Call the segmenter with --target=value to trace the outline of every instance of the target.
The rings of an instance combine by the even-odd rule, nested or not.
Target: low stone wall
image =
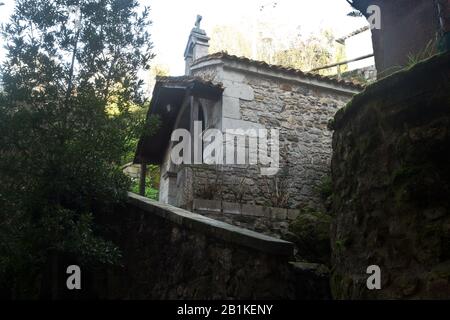
[[[102,225],[108,230],[107,237],[118,243],[123,254],[123,266],[97,276],[93,290],[98,298],[119,299],[326,299],[330,297],[327,271],[320,266],[297,263],[289,263],[293,254],[293,244],[288,242],[237,227],[177,208],[147,199],[134,194],[129,194],[129,205],[103,218]]]
[[[248,229],[278,238],[283,238],[289,232],[288,228],[290,223],[297,218],[300,213],[300,209],[290,209],[269,207],[214,200],[193,199],[193,211],[199,214],[240,227]]]
[[[350,104],[336,115],[334,125],[332,170],[333,186],[333,212],[335,217],[332,234],[333,264],[332,288],[335,297],[344,299],[351,298],[450,298],[450,103],[450,53],[421,63],[408,70],[402,71],[372,85],[363,93],[356,96]],[[366,268],[371,265],[378,265],[381,269],[381,290],[369,291],[366,286]]]

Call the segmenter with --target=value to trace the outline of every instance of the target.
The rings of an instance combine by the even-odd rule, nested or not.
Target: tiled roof
[[[223,90],[223,87],[221,83],[214,83],[211,81],[207,81],[199,77],[193,76],[179,76],[175,77],[171,76],[157,76],[156,78],[156,82],[162,84],[173,84],[187,86],[201,85],[202,86],[217,90]]]
[[[179,77],[157,77],[149,110],[147,116],[147,125],[151,116],[156,116],[159,120],[161,125],[158,127],[156,132],[151,135],[142,135],[139,141],[135,156],[134,163],[141,163],[142,161],[154,164],[162,164],[165,155],[164,151],[168,148],[172,131],[186,96],[187,92],[200,98],[204,98],[216,101],[221,97],[224,89],[221,84],[215,84],[209,81],[206,81],[198,77],[190,76],[181,76]]]
[[[363,90],[364,86],[355,82],[324,76],[315,73],[305,72],[298,69],[276,65],[269,64],[263,61],[259,61],[250,59],[245,57],[241,57],[229,54],[225,52],[219,52],[217,53],[211,54],[203,57],[195,61],[193,65],[199,64],[199,63],[215,59],[227,60],[232,61],[243,63],[261,68],[264,68],[275,71],[279,71],[304,78],[311,79],[345,87],[357,90]]]

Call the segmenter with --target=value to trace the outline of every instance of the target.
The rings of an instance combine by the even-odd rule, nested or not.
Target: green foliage
[[[148,165],[147,170],[146,185],[145,196],[153,200],[158,201],[159,199],[159,194],[160,174],[159,167],[155,165]],[[139,179],[133,179],[131,186],[130,191],[134,193],[139,194]]]
[[[211,45],[209,51],[211,53],[224,51],[234,55],[247,57],[273,64],[299,69],[306,71],[333,63],[346,60],[343,45],[336,46],[334,36],[332,30],[321,30],[316,34],[303,35],[299,34],[288,41],[285,37],[281,42],[278,35],[273,32],[277,29],[274,25],[263,23],[259,23],[256,27],[259,31],[254,39],[248,35],[254,35],[253,31],[245,30],[245,28],[238,30],[228,26],[218,26],[214,28],[211,34]],[[319,71],[321,73],[336,73],[336,68]],[[345,73],[346,67],[342,66],[340,71]]]
[[[117,263],[121,254],[113,244],[99,237],[100,226],[95,223],[97,216],[107,213],[124,200],[131,181],[121,172],[120,165],[135,144],[143,129],[144,108],[141,89],[142,81],[137,77],[138,70],[147,68],[151,57],[151,43],[146,30],[149,24],[147,8],[139,15],[137,0],[18,0],[10,22],[4,26],[2,32],[8,51],[7,61],[2,67],[4,90],[0,95],[0,255],[0,288],[7,285],[16,297],[29,297],[30,292],[39,292],[39,279],[54,255],[69,256],[86,265],[101,263]]]
[[[294,68],[306,71],[327,65],[335,62],[334,55],[337,54],[336,59],[345,59],[345,53],[340,49],[335,47],[334,34],[329,30],[321,30],[320,34],[312,34],[307,37],[298,37],[293,41],[288,49],[278,51],[274,53],[274,63],[280,65]],[[333,70],[324,70],[320,72],[330,72]]]
[[[146,188],[145,197],[157,201],[159,200],[159,190],[151,187],[151,184],[149,184],[147,179],[146,186]],[[140,182],[136,181],[132,183],[131,191],[134,193],[139,194],[139,183]]]
[[[299,216],[290,224],[289,229],[292,235],[291,241],[295,243],[299,250],[299,254],[300,258],[309,262],[329,264],[331,256],[330,239],[331,217],[326,214],[310,208],[303,208]]]
[[[317,191],[322,199],[322,200],[326,200],[331,196],[333,192],[332,185],[332,180],[331,176],[325,176],[322,180],[319,186],[318,185]]]

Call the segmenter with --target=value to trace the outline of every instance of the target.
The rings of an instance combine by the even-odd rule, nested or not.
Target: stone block
[[[246,204],[242,205],[242,212],[241,210],[242,215],[253,216],[259,217],[263,217],[264,215],[264,207],[260,206],[250,205],[244,205]]]
[[[287,212],[287,216],[289,220],[294,220],[299,216],[300,212],[300,210],[298,209],[288,209]]]
[[[285,220],[287,217],[287,209],[279,208],[270,208],[271,212],[271,218],[274,219]]]
[[[229,118],[225,117],[223,120],[222,125],[222,129],[225,133],[226,130],[234,130],[238,129],[245,130],[253,129],[257,130],[266,128],[261,124],[252,122]]]
[[[225,88],[223,95],[225,96],[237,98],[248,101],[253,101],[255,97],[254,91],[252,87],[246,84],[241,83],[233,82],[233,84]]]
[[[223,213],[226,214],[233,214],[237,215],[241,214],[241,204],[237,203],[227,202],[222,202]]]
[[[240,103],[239,98],[227,96],[224,95],[222,99],[222,100],[223,117],[240,120],[241,116],[240,107]]]
[[[243,73],[239,72],[233,72],[228,69],[222,73],[221,76],[222,81],[224,84],[228,82],[241,82],[245,81],[245,76]]]
[[[193,207],[194,211],[199,211],[199,212],[203,211],[212,212],[221,212],[222,206],[221,201],[216,200],[212,200],[194,199],[193,203]]]

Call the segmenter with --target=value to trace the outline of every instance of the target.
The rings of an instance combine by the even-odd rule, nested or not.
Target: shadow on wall
[[[322,267],[313,264],[289,263],[293,254],[293,244],[244,229],[239,228],[167,205],[152,201],[130,193],[128,205],[117,212],[106,217],[102,223],[108,231],[107,237],[118,243],[123,253],[123,268],[110,269],[95,276],[91,289],[97,298],[120,299],[326,299],[330,298],[328,271]]]
[[[391,299],[413,298],[422,299],[449,299],[450,293],[450,131],[450,53],[433,57],[371,85],[363,93],[356,96],[346,107],[336,114],[334,125],[332,172],[333,180],[333,212],[335,216],[332,235],[333,259],[332,291],[335,298],[346,299],[386,298]],[[371,265],[377,265],[381,268],[382,290],[370,291],[366,288],[366,268]]]

